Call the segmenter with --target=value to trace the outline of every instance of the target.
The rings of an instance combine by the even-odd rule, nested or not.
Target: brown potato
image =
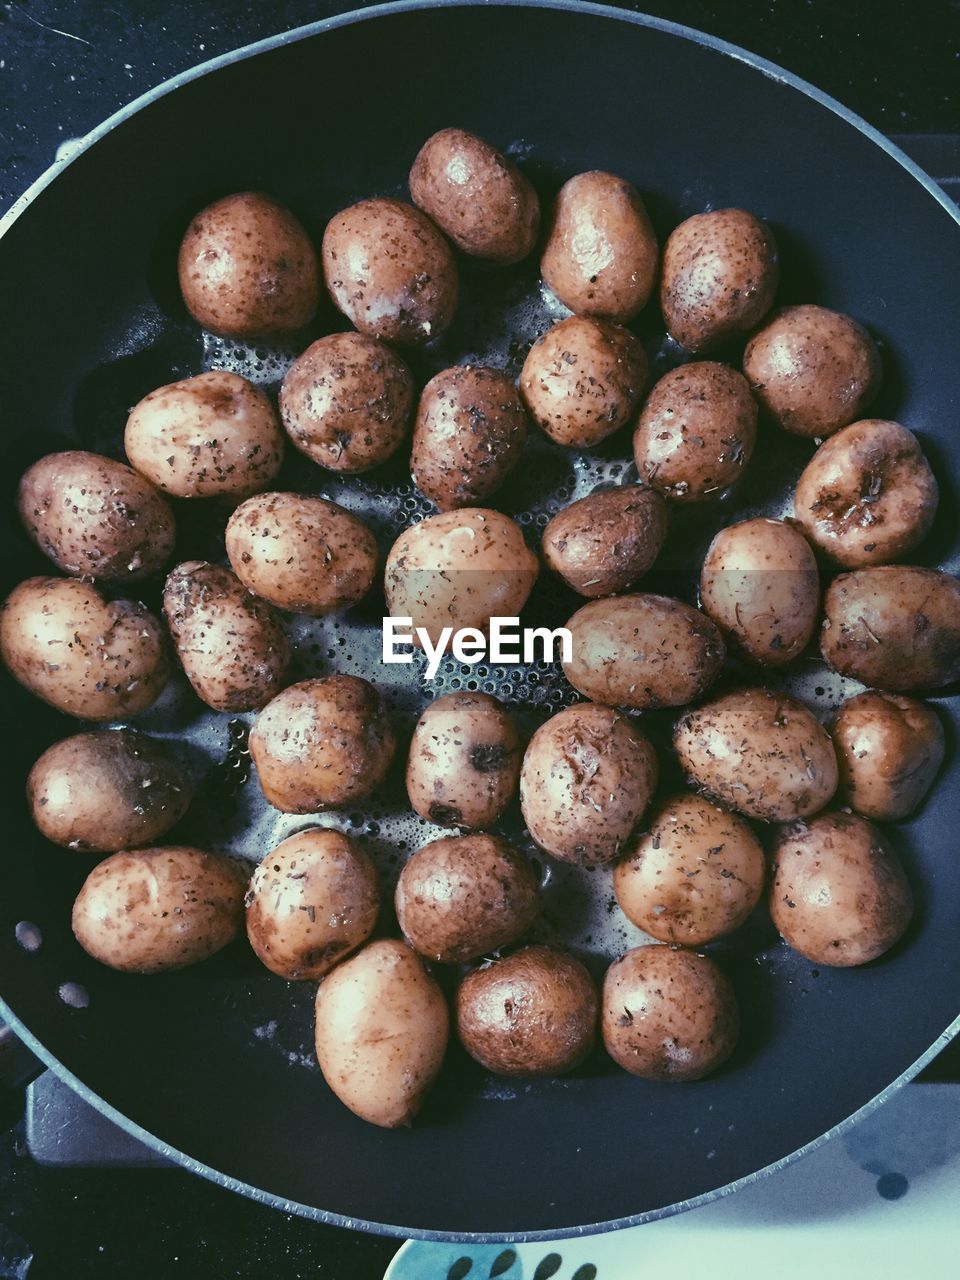
[[[869,819],[897,821],[907,817],[918,807],[930,788],[944,760],[945,744],[943,727],[935,711],[919,701],[900,695],[869,691],[850,698],[842,705],[833,726],[832,735],[838,758],[842,793],[853,809]]]
[[[599,490],[557,512],[545,527],[542,538],[543,559],[556,572],[579,594],[589,598],[599,598],[628,590],[651,568],[665,540],[667,532],[667,508],[657,491],[638,485],[621,485],[613,488]]]

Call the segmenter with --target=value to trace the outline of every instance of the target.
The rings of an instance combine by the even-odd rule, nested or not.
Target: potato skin
[[[849,967],[864,964],[888,951],[905,931],[913,913],[911,890],[895,852],[878,830],[863,818],[844,812],[825,814],[808,823],[796,823],[779,832],[774,850],[770,906],[772,921],[790,946],[812,962],[835,967]]]
[[[79,734],[62,740],[49,747],[34,764],[27,779],[27,799],[33,821],[46,839],[59,846],[85,852],[114,852],[155,842],[186,814],[193,793],[189,778],[157,741],[127,729]]]
[[[243,897],[248,875],[240,863],[226,857],[182,845],[115,853],[98,864],[88,876],[73,906],[72,927],[78,942],[94,958],[109,967],[126,972],[148,974],[184,968],[209,958],[235,938],[243,926]]]
[[[838,758],[842,794],[855,811],[869,819],[898,821],[910,815],[923,800],[941,767],[945,754],[944,731],[936,712],[922,702],[900,695],[868,691],[844,701],[834,723],[832,734]]]
[[[467,1052],[490,1072],[524,1079],[563,1074],[578,1066],[594,1047],[599,1011],[599,995],[589,972],[574,956],[548,945],[528,946],[468,973],[459,986],[455,1003],[458,1036]]]
[[[318,980],[365,942],[375,929],[379,907],[379,893],[374,865],[359,843],[338,831],[314,828],[290,836],[267,854],[254,872],[245,901],[247,937],[253,950],[266,967],[287,981]]]
[[[251,594],[228,568],[201,561],[187,561],[176,567],[167,578],[163,596],[165,616],[183,669],[195,692],[207,705],[218,711],[244,711],[260,708],[281,690],[290,658],[290,647],[278,618],[271,606]]]
[[[178,269],[180,286],[187,309],[202,327],[225,336],[244,338],[298,330],[313,318],[318,304],[319,276],[316,252],[304,228],[287,208],[260,192],[241,192],[221,198],[198,213],[188,227],[179,250]]]
[[[462,252],[499,265],[511,265],[525,258],[533,250],[539,227],[540,213],[539,200],[531,184],[511,160],[479,136],[461,129],[447,127],[430,136],[419,152],[408,175],[411,198],[446,234]]]
[[[720,1066],[732,1053],[739,1035],[740,1017],[731,982],[712,960],[697,953],[661,945],[650,945],[633,948],[607,969],[602,990],[601,1025],[605,1048],[616,1063],[633,1075],[648,1079],[684,1081],[701,1079]]]
[[[594,599],[628,590],[651,568],[665,540],[667,532],[667,510],[663,499],[656,491],[641,485],[621,485],[611,489],[598,490],[561,510],[547,524],[542,535],[542,552],[546,564],[580,595]]]

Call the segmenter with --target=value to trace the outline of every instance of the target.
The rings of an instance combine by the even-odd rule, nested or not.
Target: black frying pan
[[[546,193],[580,168],[607,168],[635,180],[649,198],[660,232],[704,206],[744,205],[772,221],[784,251],[784,301],[813,300],[854,313],[888,343],[885,388],[876,414],[899,417],[920,433],[944,484],[943,511],[923,559],[957,568],[956,476],[960,470],[960,229],[956,212],[925,177],[844,109],[765,63],[679,27],[588,6],[398,6],[335,19],[211,64],[122,111],[52,182],[48,174],[9,215],[0,247],[0,292],[7,315],[0,357],[3,475],[12,480],[27,460],[70,439],[94,447],[121,427],[126,407],[153,386],[199,368],[199,338],[177,307],[171,257],[187,216],[212,195],[257,186],[288,200],[313,228],[353,198],[398,187],[421,141],[438,127],[457,122],[503,144],[521,138],[530,144],[529,169]],[[723,954],[747,1014],[743,1041],[731,1066],[705,1082],[680,1087],[635,1081],[597,1060],[573,1079],[533,1086],[508,1102],[491,1095],[480,1074],[458,1056],[413,1131],[385,1132],[366,1126],[341,1107],[296,1056],[309,1055],[311,989],[281,985],[237,947],[191,971],[144,980],[105,971],[83,954],[68,931],[69,906],[89,862],[43,846],[26,817],[21,793],[27,768],[44,746],[73,727],[5,681],[4,851],[0,901],[1,1011],[40,1056],[112,1119],[189,1168],[291,1211],[349,1225],[414,1235],[441,1233],[542,1234],[639,1221],[684,1206],[792,1155],[913,1074],[956,1029],[960,918],[956,847],[960,800],[955,784],[943,781],[919,818],[895,832],[919,900],[919,924],[889,958],[856,972],[816,970],[761,933]],[[3,589],[43,567],[27,548],[5,501],[0,549]],[[24,918],[41,926],[45,945],[31,955],[15,943],[15,925]],[[65,980],[84,984],[90,1007],[70,1008],[57,994]],[[251,1031],[280,1017],[280,1046]],[[939,704],[955,735],[956,701],[940,697]],[[767,464],[787,447],[774,437]]]

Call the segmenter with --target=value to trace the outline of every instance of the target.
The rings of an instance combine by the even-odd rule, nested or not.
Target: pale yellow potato
[[[666,539],[668,518],[665,501],[655,490],[639,485],[620,485],[613,488],[598,490],[564,508],[549,520],[542,537],[543,559],[556,572],[580,595],[596,598],[626,591],[651,568]]]
[[[839,763],[841,791],[848,805],[869,819],[896,821],[908,817],[920,804],[929,790],[944,760],[945,742],[943,727],[934,709],[919,701],[897,694],[868,691],[844,701],[833,724],[832,735]]]

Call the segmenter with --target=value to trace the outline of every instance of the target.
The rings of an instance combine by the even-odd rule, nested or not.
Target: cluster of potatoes
[[[899,423],[862,417],[880,386],[880,356],[871,337],[853,318],[809,304],[772,311],[779,276],[772,230],[742,209],[702,212],[675,228],[661,251],[638,190],[612,173],[580,173],[562,187],[541,238],[538,195],[516,166],[479,137],[448,128],[428,139],[409,172],[411,200],[365,199],[330,219],[319,254],[293,214],[263,194],[233,194],[198,213],[182,240],[178,274],[187,309],[205,329],[240,339],[301,331],[325,290],[354,328],[313,341],[284,377],[278,403],[234,373],[209,372],[154,390],[131,410],[124,437],[128,464],[76,450],[40,458],[20,481],[20,514],[28,533],[65,576],[31,578],[12,591],[0,614],[0,652],[12,675],[55,708],[89,722],[127,722],[157,701],[176,657],[199,698],[217,711],[257,711],[248,746],[266,800],[282,813],[311,814],[358,804],[382,786],[399,744],[381,695],[372,683],[343,673],[289,684],[291,654],[280,611],[318,616],[351,608],[382,578],[377,542],[363,520],[321,497],[272,490],[287,440],[328,472],[364,473],[410,443],[412,477],[439,513],[404,530],[381,570],[388,610],[431,635],[520,613],[541,567],[515,521],[485,504],[519,462],[530,423],[563,448],[588,449],[630,424],[639,482],[599,490],[555,514],[542,534],[542,562],[586,601],[567,622],[574,644],[564,672],[583,700],[551,717],[524,743],[509,708],[487,694],[457,693],[433,700],[414,728],[405,774],[411,808],[454,833],[414,852],[400,874],[393,903],[403,940],[374,937],[382,907],[378,874],[359,840],[313,826],[288,837],[253,870],[222,854],[158,843],[190,805],[190,780],[153,740],[128,728],[85,732],[53,745],[32,768],[27,795],[38,829],[56,845],[110,855],[91,871],[74,905],[73,931],[89,954],[117,969],[146,974],[199,962],[244,930],[263,964],[288,981],[317,981],[317,1056],[328,1084],[355,1113],[385,1127],[409,1123],[439,1071],[448,1040],[448,1003],[427,964],[470,966],[458,981],[453,1021],[466,1051],[492,1071],[528,1077],[572,1070],[601,1039],[615,1061],[638,1077],[698,1079],[727,1059],[739,1034],[737,999],[719,964],[697,949],[740,928],[764,896],[785,941],[817,965],[861,965],[892,947],[911,920],[911,892],[894,849],[872,820],[901,820],[919,806],[944,761],[944,734],[934,711],[908,694],[941,687],[960,677],[960,583],[941,571],[898,564],[927,534],[937,506],[937,484],[915,436]],[[517,386],[500,369],[463,365],[441,371],[419,392],[399,350],[433,341],[449,327],[460,297],[456,250],[506,268],[541,244],[542,280],[571,313],[532,344]],[[796,487],[794,519],[748,519],[718,532],[702,565],[699,606],[634,589],[662,551],[672,506],[714,502],[749,467],[760,418],[819,444]],[[522,944],[539,917],[539,881],[528,858],[492,831],[517,793],[530,837],[552,859],[606,870],[623,913],[653,939],[612,963],[599,990],[584,964],[555,945]],[[825,663],[870,688],[844,703],[829,731],[796,699],[761,685],[711,693],[729,652],[763,676],[807,652],[817,630]],[[119,593],[168,565],[176,545],[173,499],[227,503],[226,565],[186,559],[165,577],[163,620]],[[646,353],[628,324],[658,287],[666,330],[689,358],[651,387]],[[681,708],[672,744],[691,789],[658,797],[659,760],[636,712]],[[749,334],[741,370],[705,355]],[[821,599],[819,560],[842,569]],[[752,823],[772,824],[769,858]]]

